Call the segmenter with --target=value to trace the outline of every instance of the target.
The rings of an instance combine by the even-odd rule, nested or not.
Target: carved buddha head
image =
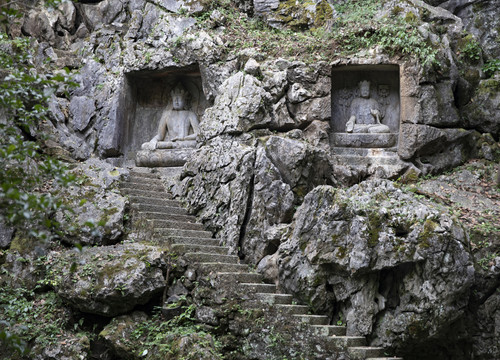
[[[359,85],[360,96],[364,98],[368,98],[370,95],[370,82],[365,80],[360,82]]]
[[[173,108],[175,110],[183,110],[186,104],[188,93],[182,86],[182,85],[178,84],[171,92]]]

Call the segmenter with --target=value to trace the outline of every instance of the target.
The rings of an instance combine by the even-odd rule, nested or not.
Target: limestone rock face
[[[439,337],[440,332],[451,322],[463,315],[468,302],[468,293],[474,279],[474,271],[470,257],[465,248],[466,237],[463,229],[450,218],[399,189],[387,180],[375,180],[364,182],[345,190],[338,189],[328,186],[319,186],[308,194],[294,216],[293,231],[286,236],[279,248],[279,269],[280,285],[317,309],[327,309],[332,316],[346,321],[348,334],[372,334],[372,345],[392,345],[400,351],[434,337]]]
[[[270,122],[270,118],[266,116],[265,106],[270,96],[267,93],[262,87],[261,82],[251,75],[238,72],[225,81],[221,86],[220,93],[213,107],[206,110],[203,121],[200,125],[200,139],[210,139],[216,136],[224,134],[240,134],[251,130],[257,127],[262,127]]]
[[[250,139],[235,139],[219,137],[209,142],[203,147],[196,151],[191,160],[185,165],[184,170],[181,191],[190,207],[211,230],[216,232],[218,238],[219,238],[232,248],[233,252],[237,251],[240,234],[240,230],[244,220],[249,194],[249,186],[251,182],[256,153],[253,143]]]
[[[79,178],[79,184],[63,190],[66,207],[59,210],[56,214],[56,220],[60,223],[63,230],[63,241],[72,244],[90,245],[119,243],[124,231],[124,217],[128,201],[118,190],[119,182],[129,173],[124,169],[118,169],[107,163],[96,159],[90,159],[78,165],[73,171]]]
[[[61,253],[54,252],[49,255],[52,266],[50,272],[58,294],[73,307],[83,312],[107,316],[116,316],[130,311],[137,305],[146,303],[165,286],[161,267],[163,263],[163,250],[156,247],[139,244],[128,244],[107,247],[85,248],[78,254],[74,251],[68,251]]]

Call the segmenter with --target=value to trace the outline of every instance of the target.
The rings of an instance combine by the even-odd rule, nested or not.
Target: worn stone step
[[[309,307],[304,305],[284,304],[277,304],[276,306],[278,310],[285,312],[292,315],[303,315],[308,314],[309,310]]]
[[[121,189],[131,189],[140,190],[151,191],[166,192],[166,190],[164,186],[160,183],[154,183],[142,181],[140,182],[136,182],[126,181],[128,182],[124,182],[120,185]]]
[[[365,345],[366,345],[366,338],[361,336],[332,336],[329,341],[333,343],[336,347],[342,348],[357,347],[361,347]]]
[[[184,215],[188,215],[187,210],[180,206],[157,205],[144,203],[145,202],[137,203],[131,200],[133,208],[134,207],[141,212],[146,212],[167,214]]]
[[[203,231],[205,228],[203,224],[196,223],[183,221],[169,220],[164,220],[152,219],[154,220],[149,220],[153,222],[155,228],[162,228],[179,229],[188,230]]]
[[[272,284],[256,283],[240,283],[239,285],[243,290],[244,293],[248,292],[257,293],[275,293],[276,291],[276,285]]]
[[[248,271],[248,265],[244,264],[231,263],[209,262],[203,262],[199,264],[205,271],[210,272],[244,272]]]
[[[192,223],[196,223],[197,220],[195,216],[190,215],[186,215],[171,213],[155,212],[141,211],[140,214],[145,217],[151,220],[162,220],[186,222]]]
[[[207,253],[216,254],[227,255],[229,249],[224,247],[218,246],[200,245],[184,244],[172,244],[172,250],[177,253]]]
[[[182,204],[181,202],[177,200],[173,200],[169,198],[153,198],[144,196],[130,195],[129,198],[131,202],[135,205],[146,205],[155,206],[174,207],[183,209]]]
[[[128,180],[129,182],[138,183],[136,182],[141,182],[155,184],[163,184],[163,181],[158,177],[146,177],[141,175],[131,174]]]
[[[201,263],[207,262],[230,263],[235,264],[239,263],[239,258],[235,255],[224,255],[208,253],[195,252],[197,253],[190,252],[183,255],[190,261]]]
[[[345,336],[346,334],[346,327],[344,326],[330,325],[312,325],[312,328],[314,332],[318,335],[323,336]]]
[[[388,156],[397,156],[397,147],[383,148],[364,148],[342,147],[334,147],[331,149],[332,155],[344,156],[342,155],[361,156],[381,156],[379,155]]]
[[[164,227],[155,227],[154,231],[161,237],[165,237],[169,239],[174,238],[180,237],[193,238],[210,238],[212,235],[212,233],[208,231],[192,230],[174,228]]]
[[[401,160],[396,156],[367,156],[345,155],[336,155],[332,157],[334,164],[339,165],[353,165],[358,166],[363,165],[368,166],[377,164],[378,165],[395,165]]]
[[[169,241],[173,244],[186,245],[198,245],[215,246],[219,246],[219,240],[211,238],[181,237],[176,236],[168,237]]]
[[[263,278],[261,274],[256,273],[242,272],[218,272],[217,274],[221,279],[226,280],[231,280],[240,283],[256,283],[261,282]]]
[[[348,353],[351,360],[363,360],[367,358],[368,357],[377,357],[384,356],[384,348],[380,347],[379,347],[360,346],[362,347],[349,347],[348,349]]]
[[[293,315],[293,317],[302,322],[308,323],[310,325],[326,325],[329,323],[329,319],[327,316],[321,315]]]
[[[172,199],[172,198],[171,194],[170,194],[164,190],[162,191],[153,191],[145,190],[130,188],[125,187],[120,189],[126,194],[133,196],[139,196],[146,197],[154,199]]]
[[[136,177],[152,179],[159,179],[158,174],[151,174],[153,173],[134,171],[133,170],[129,172],[131,177]]]
[[[255,293],[255,298],[261,301],[271,305],[276,304],[292,304],[293,298],[293,296],[288,294],[265,293]]]

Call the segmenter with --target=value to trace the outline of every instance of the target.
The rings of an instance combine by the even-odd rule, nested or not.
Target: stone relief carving
[[[180,83],[171,91],[172,101],[172,109],[166,109],[163,113],[158,128],[157,134],[148,142],[142,144],[141,148],[144,150],[167,149],[195,148],[196,144],[196,139],[199,129],[199,122],[197,116],[192,110],[185,110],[189,94]]]
[[[359,96],[353,99],[350,106],[350,117],[346,124],[345,132],[350,133],[390,133],[390,128],[386,125],[382,124],[381,119],[385,116],[384,111],[385,106],[381,106],[378,101],[371,97],[370,96],[370,82],[365,80],[359,83]],[[389,87],[386,85],[379,85],[378,90],[378,95],[382,98],[384,102],[389,94]]]

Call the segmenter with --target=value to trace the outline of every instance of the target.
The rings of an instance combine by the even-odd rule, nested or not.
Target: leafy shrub
[[[483,72],[485,73],[487,77],[491,77],[498,71],[500,71],[500,59],[493,59],[484,64],[484,65],[482,68]]]

